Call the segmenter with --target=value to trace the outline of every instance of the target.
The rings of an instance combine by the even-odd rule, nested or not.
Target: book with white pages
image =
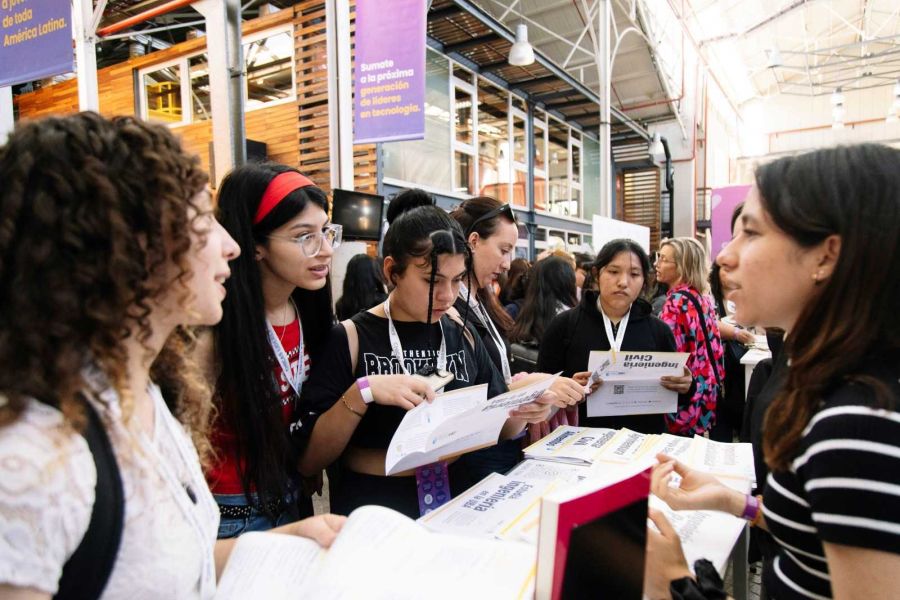
[[[646,449],[645,446],[649,440],[656,437],[652,434],[645,434],[633,431],[626,428],[623,428],[616,431],[611,440],[606,443],[595,458],[596,461],[620,462],[630,462],[643,454]]]
[[[536,400],[553,384],[558,375],[549,375],[530,384],[488,399],[486,383],[438,394],[432,402],[424,402],[407,412],[394,434],[386,454],[385,473],[391,475],[490,446],[495,445],[511,410]]]
[[[575,427],[566,425],[558,428],[548,436],[527,447],[524,451],[524,455],[528,458],[585,465],[591,465],[603,448],[616,434],[616,430],[601,428]]]
[[[694,468],[711,474],[721,478],[734,478],[749,481],[755,488],[755,470],[752,443],[729,443],[713,441],[701,436],[695,435],[692,442],[692,449],[689,461],[681,460]]]
[[[675,511],[656,496],[650,495],[649,507],[661,511],[678,534],[688,566],[692,570],[696,560],[704,558],[710,561],[724,578],[725,569],[735,543],[746,526],[747,521],[721,511],[689,510]],[[651,521],[648,526],[655,528]]]
[[[509,539],[510,531],[532,505],[537,505],[542,495],[554,488],[554,480],[529,479],[512,475],[493,473],[480,482],[441,507],[421,517],[416,521],[432,531],[499,539]]]
[[[479,539],[431,532],[407,517],[384,507],[366,506],[353,511],[329,550],[322,549],[314,541],[300,537],[274,533],[252,532],[239,537],[220,580],[214,600],[244,600],[248,598],[264,598],[268,600],[292,600],[296,598],[314,598],[318,600],[337,600],[363,598],[370,600],[411,600],[425,597],[447,599],[484,597],[495,599],[532,598],[536,556],[534,548],[521,543]]]

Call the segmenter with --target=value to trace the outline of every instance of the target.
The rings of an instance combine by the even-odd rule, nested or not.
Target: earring
[[[818,271],[812,274],[812,278],[815,284],[819,284],[820,282],[820,275]]]

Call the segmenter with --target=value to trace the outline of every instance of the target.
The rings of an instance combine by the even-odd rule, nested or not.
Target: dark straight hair
[[[900,324],[896,309],[900,288],[900,202],[900,150],[877,144],[862,144],[819,150],[797,156],[786,157],[759,167],[755,177],[761,204],[775,226],[803,248],[813,247],[833,235],[841,237],[840,253],[832,275],[815,288],[815,292],[801,312],[786,342],[785,349],[792,362],[782,391],[766,413],[764,443],[766,461],[773,470],[785,470],[799,451],[802,434],[827,391],[848,381],[871,387],[878,403],[885,407],[896,402],[886,387],[873,378],[857,374],[873,356],[895,356],[900,348]]]
[[[522,310],[509,335],[510,342],[542,341],[545,329],[557,314],[561,304],[572,309],[577,303],[575,272],[569,261],[561,257],[551,256],[537,262],[531,270]]]
[[[604,268],[615,259],[617,255],[623,252],[633,253],[638,259],[641,267],[644,280],[642,292],[646,291],[648,284],[650,269],[650,261],[646,252],[640,244],[633,240],[624,238],[619,238],[607,242],[600,250],[592,266],[597,271],[599,279],[599,271]]]
[[[237,167],[225,177],[219,189],[217,215],[223,226],[241,247],[241,257],[231,262],[232,275],[226,283],[227,294],[223,304],[223,318],[215,328],[215,346],[219,372],[216,388],[216,395],[223,420],[235,432],[238,455],[245,460],[244,467],[238,466],[243,486],[249,502],[249,490],[255,486],[262,509],[268,511],[267,504],[282,499],[288,493],[289,473],[296,472],[296,456],[283,420],[280,393],[274,379],[274,370],[277,363],[269,343],[261,276],[254,250],[257,244],[268,244],[267,237],[271,232],[294,218],[311,203],[328,212],[327,195],[320,189],[311,185],[291,192],[255,226],[252,219],[269,183],[278,175],[295,169],[274,163],[258,162]],[[300,316],[304,344],[313,364],[334,321],[329,282],[322,289],[314,291],[297,288],[292,295]]]
[[[359,312],[373,307],[384,301],[386,297],[384,285],[377,260],[365,254],[357,254],[348,262],[341,295],[336,304],[337,318],[342,319],[348,319]]]
[[[509,217],[501,213],[491,218],[480,220],[489,213],[499,209],[504,205],[499,200],[486,196],[478,196],[466,200],[450,212],[450,216],[454,218],[466,233],[466,238],[473,232],[478,233],[480,238],[486,239],[495,234],[502,220],[512,223]],[[479,284],[477,292],[478,299],[486,309],[491,320],[504,336],[508,335],[514,324],[513,320],[501,305],[494,291],[487,288],[482,288]],[[475,278],[474,267],[474,258],[470,270],[471,277]]]

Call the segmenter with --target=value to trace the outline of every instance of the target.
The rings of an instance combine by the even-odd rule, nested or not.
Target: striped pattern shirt
[[[763,508],[768,528],[780,547],[772,569],[767,574],[766,586],[774,599],[803,598],[826,599],[832,597],[830,578],[823,547],[826,542],[900,554],[900,427],[898,367],[895,363],[875,376],[887,386],[895,402],[886,409],[878,408],[871,388],[861,384],[846,384],[830,395],[804,431],[799,453],[788,471],[773,472],[768,476]]]

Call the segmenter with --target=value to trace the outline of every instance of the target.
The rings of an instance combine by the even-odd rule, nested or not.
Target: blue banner
[[[71,2],[67,0],[0,0],[0,87],[41,79],[50,76],[73,71],[73,35],[71,21]]]

